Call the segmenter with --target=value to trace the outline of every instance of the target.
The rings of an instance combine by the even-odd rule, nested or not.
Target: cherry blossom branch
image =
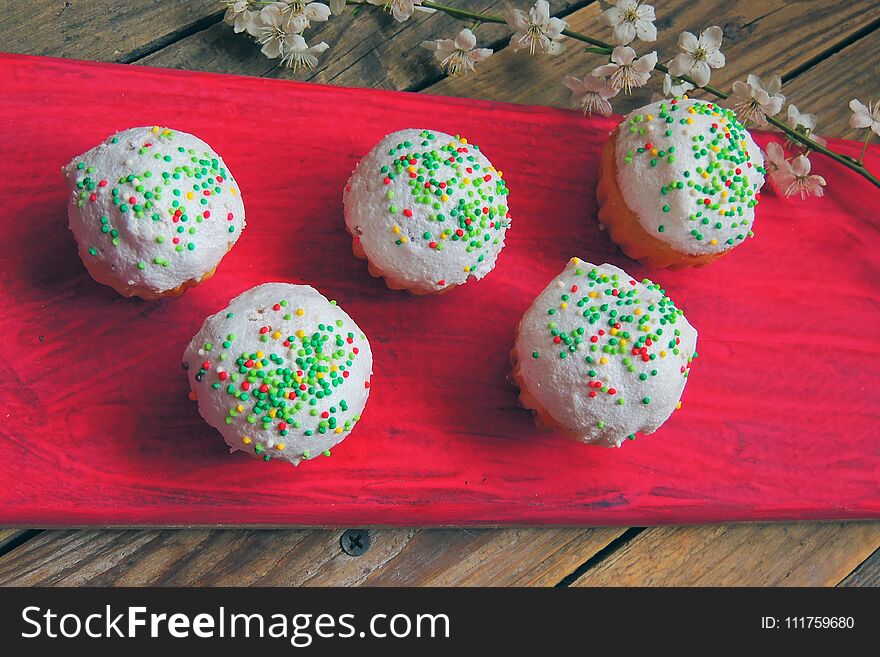
[[[774,117],[767,117],[767,121],[787,135],[791,141],[799,143],[807,149],[820,153],[857,173],[879,188],[880,180],[868,171],[863,162],[864,156],[870,136],[870,130],[864,144],[861,156],[857,159],[841,154],[821,144]],[[507,20],[503,17],[473,12],[427,0],[421,3],[423,7],[442,12],[454,18],[466,21],[477,21],[481,23],[507,24]],[[615,47],[611,44],[567,28],[562,31],[562,35],[593,46],[586,51],[593,53],[610,55]],[[679,75],[675,77],[722,100],[728,99],[730,94],[708,84],[700,86],[688,75]],[[653,68],[665,74],[669,74],[669,68],[658,61]],[[349,0],[349,4],[361,4],[363,3]]]

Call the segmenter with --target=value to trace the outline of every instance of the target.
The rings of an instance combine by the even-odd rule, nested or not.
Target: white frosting
[[[254,287],[233,299],[227,308],[207,318],[187,348],[182,360],[204,421],[219,430],[232,451],[241,450],[260,458],[281,459],[296,464],[303,460],[317,457],[343,440],[358,422],[369,395],[369,382],[372,371],[372,355],[369,342],[355,322],[345,312],[310,286],[281,283],[268,283]],[[319,359],[314,359],[315,349],[311,344],[317,332],[321,338]]]
[[[620,268],[607,264],[597,266],[573,257],[566,267],[535,300],[519,324],[515,350],[524,387],[555,421],[569,429],[584,442],[618,446],[629,436],[637,432],[652,433],[666,421],[679,402],[687,379],[689,364],[695,355],[697,332],[659,287],[648,281],[636,282]]]
[[[346,186],[343,198],[346,224],[353,235],[357,236],[370,263],[382,271],[406,282],[408,288],[430,291],[464,283],[471,278],[481,279],[494,268],[497,256],[503,247],[508,218],[507,189],[501,175],[475,145],[441,132],[407,129],[387,135],[358,164]],[[436,169],[424,166],[428,152],[439,165]],[[462,161],[449,162],[450,156]],[[414,155],[402,161],[400,157]]]
[[[215,267],[239,237],[245,225],[244,208],[237,184],[222,159],[205,142],[190,134],[157,127],[138,127],[119,132],[69,163],[63,170],[70,189],[69,226],[79,244],[81,257],[97,259],[105,263],[121,283],[131,286],[142,286],[159,293],[173,289],[191,279],[198,281]]]
[[[616,141],[616,161],[618,186],[627,205],[636,215],[645,231],[683,253],[696,255],[722,252],[739,244],[751,235],[755,211],[754,205],[764,181],[763,155],[749,133],[736,119],[733,111],[704,101],[689,99],[664,99],[633,111],[620,124]]]

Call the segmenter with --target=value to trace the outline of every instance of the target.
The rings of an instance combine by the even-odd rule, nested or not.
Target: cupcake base
[[[599,207],[598,215],[600,223],[608,232],[610,237],[627,256],[650,267],[674,270],[705,266],[725,254],[727,250],[716,253],[695,255],[678,252],[666,243],[651,235],[643,228],[636,215],[628,206],[623,198],[617,183],[617,170],[615,153],[618,130],[615,129],[604,146],[600,162],[600,174],[597,196]]]
[[[354,255],[358,258],[366,261],[370,275],[374,277],[383,279],[388,288],[394,290],[405,290],[415,296],[442,295],[447,293],[459,285],[452,284],[438,290],[413,287],[409,282],[383,271],[376,266],[368,259],[357,235],[352,235],[352,250]]]
[[[199,284],[212,277],[216,270],[216,266],[202,276],[199,280],[190,279],[171,289],[160,292],[141,285],[130,285],[119,280],[105,263],[85,254],[80,252],[81,259],[91,277],[98,283],[108,286],[124,297],[137,297],[150,301],[181,296],[186,290]]]
[[[523,379],[520,365],[515,345],[510,354],[512,370],[507,379],[519,390],[518,400],[521,407],[532,412],[537,426],[542,429],[549,431],[556,431],[580,442],[585,442],[582,438],[553,418],[528,390]],[[519,326],[517,329],[514,344],[519,340]]]

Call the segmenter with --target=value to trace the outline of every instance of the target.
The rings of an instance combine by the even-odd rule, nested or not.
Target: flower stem
[[[863,160],[870,140],[872,135],[872,131],[870,129],[866,129],[866,134],[858,160],[859,165],[863,165]]]
[[[768,122],[786,134],[791,140],[799,143],[811,150],[822,154],[854,171],[871,182],[875,186],[880,187],[880,180],[869,172],[864,166],[863,161],[870,136],[870,130],[862,148],[862,152],[858,160],[836,152],[818,143],[775,118],[767,117]],[[467,21],[476,20],[485,23],[505,24],[507,22],[503,17],[477,13],[426,0],[422,6],[442,12],[452,17]],[[603,50],[605,54],[611,54],[614,46],[608,43],[567,28],[561,34],[595,47],[589,51]],[[729,94],[710,85],[699,86],[690,76],[682,75],[677,77],[723,100],[728,98]],[[668,67],[658,61],[654,68],[662,73],[669,74]]]

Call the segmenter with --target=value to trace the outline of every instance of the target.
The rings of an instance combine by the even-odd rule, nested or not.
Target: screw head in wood
[[[370,543],[369,531],[364,529],[351,529],[344,531],[340,538],[340,544],[344,552],[351,556],[361,556],[369,549]]]

